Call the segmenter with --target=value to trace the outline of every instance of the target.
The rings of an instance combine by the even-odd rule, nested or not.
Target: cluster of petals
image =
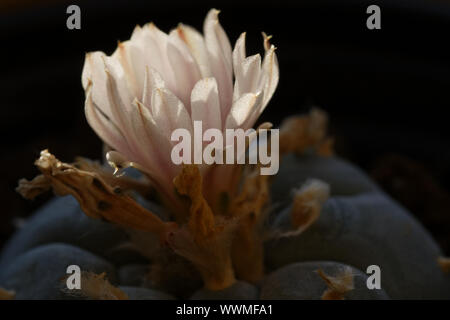
[[[152,181],[165,191],[173,189],[172,180],[180,170],[171,160],[171,150],[175,142],[171,141],[171,134],[175,129],[184,128],[192,133],[194,121],[202,121],[203,130],[214,128],[221,130],[241,128],[245,130],[253,126],[271,98],[276,88],[279,76],[278,65],[274,46],[269,44],[268,37],[264,36],[265,55],[262,60],[260,54],[246,57],[245,32],[240,35],[233,49],[227,36],[218,20],[218,10],[212,9],[208,13],[203,25],[203,35],[192,27],[182,24],[167,34],[160,30],[152,23],[134,29],[130,40],[121,43],[110,57],[99,51],[87,53],[82,75],[82,83],[86,93],[85,112],[89,124],[102,140],[113,150],[107,156],[112,160],[120,159],[139,166]]]

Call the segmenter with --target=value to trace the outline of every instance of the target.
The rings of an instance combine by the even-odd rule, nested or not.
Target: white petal
[[[218,17],[219,11],[215,9],[211,9],[208,13],[204,23],[204,31],[206,43],[207,50],[210,50],[209,45],[213,46],[218,45],[221,53],[225,61],[227,68],[231,70],[232,66],[232,50],[231,45],[227,36],[225,32],[219,22]]]
[[[130,150],[135,154],[139,154],[140,150],[139,140],[137,138],[131,124],[130,113],[132,109],[131,99],[125,87],[124,78],[123,74],[120,74],[120,70],[113,68],[115,67],[109,63],[112,61],[105,61],[106,65],[107,83],[107,99],[110,107],[112,118],[111,118],[121,131],[127,142]]]
[[[159,73],[154,69],[150,67],[146,66],[145,69],[145,74],[143,98],[142,101],[143,101],[143,105],[146,106],[150,111],[151,109],[151,100],[153,91],[157,88],[162,88],[166,87],[164,81]]]
[[[142,138],[145,140],[144,147],[147,143],[153,146],[155,150],[160,148],[170,140],[170,137],[164,136],[161,133],[155,120],[148,109],[141,103],[135,99],[134,106],[135,106],[133,115],[134,119],[133,121],[138,129],[142,132],[139,134],[146,133],[145,137]]]
[[[91,52],[86,54],[83,68],[82,73],[82,86],[86,91],[88,87],[94,80],[101,80],[106,81],[106,74],[100,74],[99,71],[104,71],[102,57],[106,55],[102,52],[98,51],[96,52]]]
[[[158,29],[155,25],[151,23],[144,26],[142,30],[142,35],[140,38],[141,42],[140,46],[143,48],[144,60],[144,64],[158,71],[163,78],[167,86],[171,90],[176,89],[176,81],[173,69],[167,55],[167,48],[169,39],[167,34]]]
[[[180,24],[176,30],[178,38],[186,44],[197,63],[199,67],[201,74],[203,78],[212,76],[209,59],[204,40],[203,36],[199,32],[193,28],[186,25]]]
[[[245,129],[253,127],[256,122],[258,119],[263,109],[263,104],[264,92],[258,92],[257,95],[257,100],[253,106],[249,116],[248,117],[243,125]]]
[[[262,67],[262,73],[260,83],[260,89],[264,91],[264,97],[262,107],[259,113],[263,113],[262,112],[274,93],[278,83],[279,79],[279,72],[278,61],[275,52],[275,48],[272,44],[269,49],[266,51]]]
[[[113,58],[117,59],[123,68],[128,86],[133,98],[135,97],[140,98],[142,97],[144,77],[144,72],[142,67],[144,64],[143,54],[142,49],[137,46],[133,41],[127,41],[119,44],[117,49],[112,56]]]
[[[142,36],[143,30],[142,32],[142,27],[138,25],[137,24],[133,31],[131,36],[130,40],[137,41],[135,40],[140,40]]]
[[[172,133],[175,129],[184,128],[192,132],[192,126],[191,119],[182,102],[172,93],[168,89],[162,88],[157,88],[153,91],[151,105],[151,113],[162,134],[170,139]]]
[[[255,113],[254,112],[259,106],[263,97],[261,93],[256,94],[252,93],[247,93],[240,98],[234,102],[229,115],[226,120],[226,128],[229,129],[243,128],[244,130],[249,128],[253,125],[252,121],[255,122],[251,116]]]
[[[133,109],[131,115],[131,120],[137,139],[139,139],[140,149],[140,153],[141,163],[150,168],[159,168],[156,170],[151,170],[163,175],[169,175],[173,166],[170,158],[171,152],[171,145],[169,139],[169,137],[162,135],[157,124],[150,113],[148,109],[137,100],[135,100],[133,104]]]
[[[172,31],[170,35],[167,50],[167,55],[175,74],[176,88],[175,95],[180,98],[189,112],[190,112],[190,100],[191,92],[194,86],[201,78],[200,70],[185,43],[178,38],[176,31]]]
[[[84,65],[82,73],[82,84],[84,89],[87,90],[89,84],[92,86],[90,87],[92,98],[95,103],[100,110],[109,117],[112,115],[109,109],[109,105],[106,98],[107,94],[107,90],[106,85],[107,77],[105,71],[105,67],[104,60],[105,56],[104,52],[95,52],[87,53],[85,59]]]
[[[136,100],[132,103],[132,108],[130,114],[130,123],[132,130],[133,128],[135,138],[139,141],[140,148],[139,151],[139,158],[143,159],[140,162],[144,164],[147,163],[151,163],[151,159],[156,155],[155,146],[151,140],[151,132],[152,127],[156,126],[150,114],[148,109],[141,104]]]
[[[221,114],[223,120],[225,118],[231,107],[233,91],[232,78],[232,55],[231,46],[227,37],[218,20],[218,11],[214,9],[209,11],[204,23],[204,29],[205,41],[213,76],[215,77],[218,85],[221,108]]]
[[[86,118],[88,122],[91,127],[102,140],[111,147],[122,152],[126,153],[130,152],[125,139],[120,130],[116,125],[101,112],[95,104],[92,99],[92,91],[88,86],[87,90],[88,90],[86,99],[85,104],[85,112]]]
[[[104,57],[104,65],[106,76],[106,96],[110,106],[112,116],[116,120],[118,124],[123,123],[123,121],[126,117],[126,112],[130,110],[130,105],[133,99],[128,89],[125,74],[118,61],[110,57]]]
[[[235,72],[236,72],[236,67],[234,66],[239,65],[243,62],[246,57],[246,48],[245,46],[246,32],[243,32],[239,37],[237,41],[233,50],[232,57],[233,55],[233,64]]]
[[[246,57],[245,40],[246,34],[245,32],[240,35],[240,36],[236,42],[232,55],[233,59],[233,65],[235,80],[235,85],[233,93],[233,102],[237,100],[242,94],[239,91],[238,83],[238,79],[242,78],[242,70],[241,66]]]
[[[254,93],[261,89],[258,88],[260,79],[261,69],[261,58],[259,54],[245,58],[240,65],[235,66],[235,70],[237,71],[236,75],[234,91],[234,100],[246,93],[252,92]]]
[[[210,128],[216,128],[220,130],[222,129],[222,125],[218,92],[217,83],[214,78],[206,78],[197,82],[197,83],[192,91],[191,100],[191,115],[192,121],[202,121],[203,129],[204,131]]]

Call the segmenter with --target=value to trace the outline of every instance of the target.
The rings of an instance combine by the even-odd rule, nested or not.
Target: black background
[[[0,161],[0,238],[0,246],[13,230],[12,217],[25,217],[49,197],[44,196],[34,201],[23,200],[13,191],[20,177],[32,178],[37,172],[32,163],[41,149],[48,148],[61,160],[70,161],[78,155],[94,158],[101,157],[101,143],[87,124],[83,114],[84,96],[80,79],[85,52],[100,50],[111,55],[119,40],[128,40],[135,25],[153,21],[162,31],[168,31],[180,22],[202,29],[203,20],[210,7],[221,9],[220,19],[233,44],[241,32],[247,31],[247,54],[262,52],[261,30],[273,36],[280,64],[280,82],[276,93],[260,120],[278,124],[287,115],[305,112],[313,105],[322,107],[329,113],[332,133],[336,138],[336,152],[360,165],[424,222],[445,249],[449,248],[450,195],[450,152],[448,148],[448,126],[447,109],[450,104],[450,49],[449,42],[450,20],[450,2],[443,0],[335,1],[245,1],[111,1],[54,1],[44,5],[5,7],[0,12],[0,103],[1,107],[0,130],[2,145]],[[367,30],[366,25],[366,9],[371,3],[381,6],[382,30]],[[68,4],[78,4],[82,10],[81,30],[67,30],[66,25]],[[385,156],[395,154],[394,162]]]

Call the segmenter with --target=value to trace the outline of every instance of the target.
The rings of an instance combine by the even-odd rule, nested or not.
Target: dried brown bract
[[[42,187],[44,180],[50,186],[56,194],[61,196],[68,195],[74,196],[78,201],[83,211],[92,218],[101,219],[115,223],[125,227],[152,232],[158,234],[163,238],[166,233],[176,226],[172,223],[166,223],[149,211],[141,206],[129,196],[121,192],[120,187],[108,184],[98,171],[87,171],[79,169],[73,165],[61,162],[47,150],[43,150],[41,154],[40,158],[36,160],[35,164],[42,173],[42,175],[30,181],[21,180],[16,190],[24,196],[37,195],[39,191],[45,191]]]
[[[328,287],[328,289],[324,292],[322,296],[322,300],[342,300],[345,298],[345,294],[350,291],[354,289],[354,276],[351,267],[345,267],[340,273],[335,276],[331,276],[324,273],[320,268],[317,272],[322,279],[324,280]]]
[[[290,117],[284,120],[280,128],[280,155],[293,152],[302,154],[309,150],[311,150],[320,155],[325,156],[329,156],[333,154],[333,139],[327,136],[328,117],[326,113],[320,109],[316,108],[313,108],[308,115]]]

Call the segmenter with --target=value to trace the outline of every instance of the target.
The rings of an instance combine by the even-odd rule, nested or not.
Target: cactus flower
[[[86,93],[85,112],[89,124],[102,140],[113,150],[106,155],[112,165],[127,165],[136,167],[145,173],[166,202],[172,206],[178,201],[173,192],[173,179],[181,169],[171,161],[171,150],[174,144],[171,140],[171,134],[175,129],[184,128],[192,132],[194,121],[202,121],[203,129],[215,128],[220,130],[241,128],[245,130],[251,128],[268,103],[276,88],[279,74],[275,47],[269,44],[269,38],[264,34],[265,57],[262,61],[259,54],[247,57],[245,46],[245,32],[240,35],[233,50],[227,36],[218,20],[218,11],[212,8],[205,19],[203,35],[191,27],[181,24],[167,35],[151,23],[134,29],[130,40],[121,43],[110,57],[101,52],[87,53],[82,76],[82,83]],[[204,188],[226,191],[232,182],[229,166],[225,169],[212,166],[204,176]],[[219,192],[211,192],[208,201],[215,202]]]

